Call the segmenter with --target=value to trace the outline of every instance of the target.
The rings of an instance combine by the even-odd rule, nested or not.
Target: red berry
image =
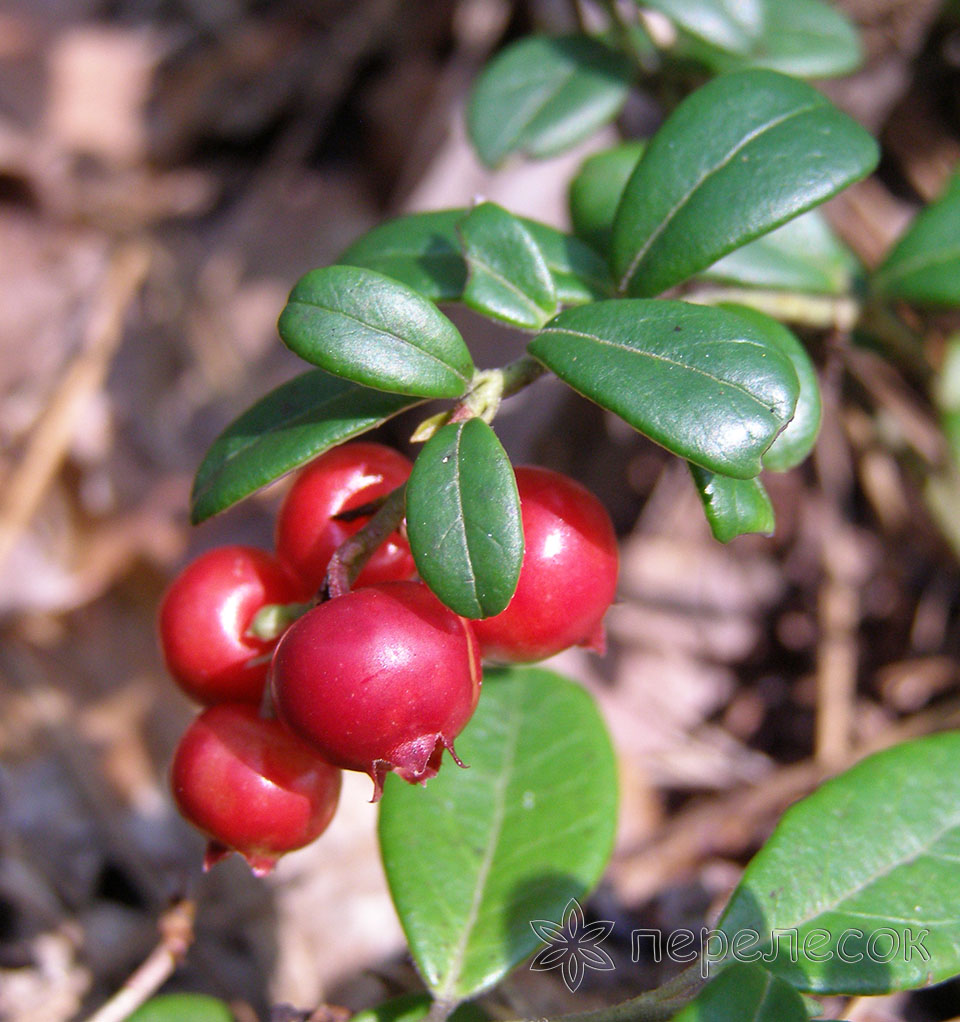
[[[543,659],[573,645],[582,645],[602,653],[606,644],[602,618],[615,596],[618,567],[618,551],[613,527],[605,508],[594,495],[570,478],[544,468],[521,466],[516,469],[525,545],[517,589],[506,609],[496,616],[472,622],[483,657],[502,662],[528,662]]]
[[[335,550],[367,521],[369,516],[340,521],[335,515],[360,507],[388,494],[408,479],[412,466],[405,457],[390,448],[375,443],[359,442],[334,448],[322,455],[301,471],[282,504],[276,524],[276,548],[278,557],[300,577],[311,592],[316,592],[323,583],[329,561]],[[410,579],[416,571],[406,538],[395,532],[374,553],[361,572],[355,585],[364,586],[380,582]]]
[[[479,698],[481,675],[477,644],[469,623],[444,606],[421,582],[393,582],[357,589],[315,607],[291,626],[276,649],[271,675],[273,696],[279,717],[330,762],[346,769],[368,772],[375,784],[374,801],[380,796],[385,772],[393,770],[412,784],[436,775],[444,747],[453,751],[453,742],[471,716]]]
[[[272,555],[254,548],[234,545],[213,549],[199,556],[180,573],[164,596],[159,615],[160,640],[167,668],[180,687],[197,701],[207,704],[232,701],[260,703],[269,666],[269,653],[274,645],[246,634],[255,615],[265,604],[294,602],[304,597],[301,587]]]
[[[254,707],[243,704],[223,704],[206,709],[186,731],[175,752],[171,774],[172,789],[181,814],[211,839],[203,867],[207,869],[233,850],[244,856],[257,876],[268,873],[282,854],[308,845],[326,829],[334,814],[340,793],[341,771],[330,765],[275,720],[262,719]]]

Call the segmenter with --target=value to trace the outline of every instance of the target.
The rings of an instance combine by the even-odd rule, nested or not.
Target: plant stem
[[[387,495],[371,518],[336,550],[328,566],[325,580],[320,593],[320,601],[347,594],[366,562],[375,551],[402,522],[405,511],[405,484]],[[477,373],[472,389],[458,402],[445,422],[460,422],[477,416],[490,423],[498,411],[502,398],[510,396],[537,380],[547,369],[530,356],[524,356],[501,368]],[[433,416],[420,426],[414,435],[421,433],[424,440],[444,424],[443,417]]]
[[[728,302],[742,304],[780,320],[820,329],[833,328],[848,333],[857,322],[861,312],[858,302],[850,296],[827,296],[731,287],[706,287],[695,290],[684,296],[684,300],[694,303],[713,306]]]
[[[379,509],[366,524],[338,548],[329,562],[326,578],[321,591],[321,599],[333,598],[346,594],[369,558],[375,551],[400,524],[403,518],[405,509],[405,483],[391,492],[384,500]]]
[[[650,54],[643,52],[637,45],[632,26],[624,17],[618,6],[617,0],[602,0],[602,5],[605,10],[616,35],[621,49],[642,72],[646,73],[650,72]]]
[[[663,986],[616,1005],[591,1011],[557,1016],[547,1022],[666,1022],[692,1000],[705,982],[700,973],[700,964],[696,963]]]
[[[501,371],[503,380],[501,399],[511,396],[535,381],[546,372],[546,368],[539,362],[530,356],[523,356],[504,367]]]

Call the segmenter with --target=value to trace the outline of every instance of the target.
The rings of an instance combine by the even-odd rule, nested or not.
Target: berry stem
[[[364,526],[344,542],[334,553],[329,563],[325,580],[321,592],[321,600],[334,598],[346,594],[369,558],[376,550],[402,522],[405,511],[405,484],[396,488],[385,498],[377,511]]]

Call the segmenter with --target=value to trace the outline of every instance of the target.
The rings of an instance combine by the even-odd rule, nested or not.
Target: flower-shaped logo
[[[532,920],[530,924],[536,934],[547,946],[540,949],[531,961],[530,968],[535,971],[547,971],[558,968],[562,970],[563,981],[570,992],[575,992],[582,983],[586,970],[611,971],[616,968],[609,954],[598,946],[613,930],[614,922],[607,920],[595,921],[587,925],[581,905],[572,898],[565,907],[561,924],[546,920]]]

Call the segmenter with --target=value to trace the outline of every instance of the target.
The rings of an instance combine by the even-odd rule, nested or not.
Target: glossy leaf
[[[460,397],[469,385],[474,369],[470,354],[456,327],[429,301],[406,285],[366,268],[336,265],[312,271],[297,282],[280,317],[278,328],[282,339],[297,355],[331,373],[368,387],[421,397]]]
[[[764,324],[755,325],[728,311],[663,300],[618,300],[595,303],[561,313],[527,346],[530,353],[580,393],[625,419],[629,424],[669,450],[709,470],[746,479],[759,473],[762,455],[793,415],[800,387],[792,364]]]
[[[469,214],[467,209],[452,209],[405,215],[380,225],[361,237],[340,258],[339,263],[368,268],[394,278],[435,302],[460,301],[467,278],[467,269],[456,227]],[[609,273],[603,260],[580,240],[545,224],[525,218],[518,218],[538,246],[552,276],[558,299],[563,305],[576,305],[610,294]]]
[[[608,297],[612,294],[612,284],[606,263],[599,255],[577,238],[534,220],[519,218],[538,246],[552,274],[558,299],[562,306],[578,305],[601,298]]]
[[[675,52],[678,56],[699,61],[719,74],[750,68],[763,68],[804,78],[823,78],[850,73],[862,63],[863,53],[856,27],[841,11],[821,0],[754,0],[753,6],[763,15],[760,24],[734,41],[737,45],[729,46],[708,38],[708,32],[691,29],[692,19],[674,20],[682,30]],[[678,6],[678,0],[673,0],[672,6]]]
[[[723,308],[742,317],[758,330],[763,330],[768,339],[774,342],[791,361],[800,385],[796,408],[792,419],[763,456],[762,460],[764,469],[780,472],[786,471],[802,462],[810,454],[818,435],[822,412],[822,404],[819,384],[814,366],[806,350],[797,338],[786,326],[754,309],[739,305],[725,304]]]
[[[349,1022],[424,1022],[434,1001],[428,993],[408,993],[388,1000],[372,1008],[361,1011],[352,1016]],[[449,1015],[449,1022],[488,1022],[490,1016],[478,1005],[470,1001],[461,1005]]]
[[[877,144],[859,125],[807,84],[769,71],[754,70],[718,77],[685,99],[653,137],[625,189],[614,223],[611,260],[620,292],[651,297],[711,266],[722,256],[822,202],[865,175],[877,164]]]
[[[468,212],[464,209],[449,209],[409,214],[380,224],[353,243],[338,259],[338,263],[371,269],[404,283],[425,297],[437,302],[460,300],[466,281],[467,272],[455,226]]]
[[[569,205],[572,222],[576,235],[605,255],[609,248],[615,214],[624,189],[644,150],[644,142],[633,140],[595,154],[585,160],[570,185]]]
[[[428,440],[416,461],[406,488],[406,519],[411,550],[421,578],[445,604],[465,618],[490,617],[506,608],[515,591],[523,555],[523,535],[516,482],[511,463],[490,426],[478,418],[443,426]]]
[[[536,243],[519,220],[503,208],[491,202],[486,202],[475,207],[458,227],[468,270],[468,278],[463,297],[464,303],[479,313],[521,328],[537,329],[558,312],[558,302],[552,276]]]
[[[481,161],[493,168],[513,151],[537,158],[562,152],[616,117],[627,96],[633,72],[628,59],[598,40],[584,36],[561,37],[527,36],[506,47],[486,66],[474,85],[467,111],[467,129]]]
[[[950,182],[943,196],[920,212],[877,271],[873,281],[874,289],[883,296],[935,307],[960,307],[960,176],[955,176]]]
[[[206,995],[181,993],[160,995],[152,998],[144,1004],[128,1018],[128,1022],[234,1022],[234,1015],[226,1003],[216,998]]]
[[[729,966],[707,985],[690,1004],[674,1016],[673,1022],[768,1022],[810,1022],[802,996],[789,985],[758,965],[740,962]]]
[[[753,950],[762,952],[769,968],[800,990],[816,993],[876,994],[938,982],[960,973],[960,771],[960,732],[949,732],[906,743],[869,757],[788,810],[769,840],[748,866],[718,925],[731,938],[750,929],[761,935]],[[796,936],[774,945],[771,935],[780,930]]]
[[[441,999],[463,999],[491,986],[542,943],[529,923],[540,918],[559,921],[570,898],[583,898],[599,879],[611,851],[616,821],[616,765],[609,737],[592,698],[579,686],[547,670],[536,668],[486,669],[479,707],[456,745],[469,770],[458,770],[449,761],[425,788],[410,786],[389,775],[380,811],[380,843],[390,889],[414,959],[427,986]]]
[[[771,536],[775,528],[774,510],[767,492],[759,478],[737,479],[713,473],[691,464],[690,467],[697,490],[703,504],[705,515],[714,537],[721,542],[728,542],[740,535],[756,533]]]
[[[378,426],[397,413],[419,403],[418,399],[373,390],[330,376],[321,370],[313,370],[297,377],[269,393],[226,428],[209,449],[196,475],[191,496],[191,519],[195,525],[224,510],[264,486],[333,447]]]
[[[773,231],[731,252],[701,274],[704,278],[753,287],[820,294],[841,295],[849,293],[859,266],[855,256],[835,235],[820,212],[814,209],[790,221]]]
[[[643,5],[659,11],[687,33],[728,52],[747,53],[763,35],[766,3],[762,0],[643,0]],[[792,0],[779,0],[788,3]]]

